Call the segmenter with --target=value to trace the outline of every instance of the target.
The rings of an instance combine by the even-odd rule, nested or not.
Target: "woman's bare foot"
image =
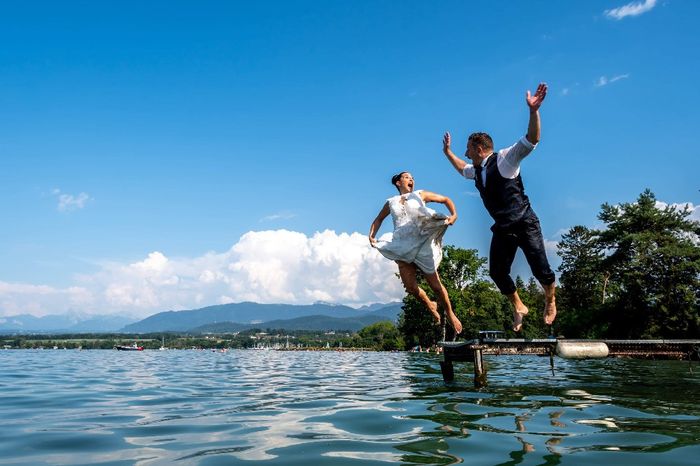
[[[454,329],[456,334],[460,334],[462,332],[463,328],[462,324],[454,313],[455,312],[448,312],[448,317],[452,326]]]
[[[437,324],[441,324],[441,317],[438,311],[438,306],[437,302],[433,301],[430,301],[430,304],[427,305],[429,311],[433,316]]]
[[[514,319],[513,330],[516,332],[518,332],[522,329],[523,317],[528,314],[529,310],[524,304],[520,303],[522,305],[516,308],[515,308],[513,312]]]

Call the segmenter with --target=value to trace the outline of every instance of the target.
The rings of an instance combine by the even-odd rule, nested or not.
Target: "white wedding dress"
[[[447,216],[437,212],[427,207],[421,197],[420,190],[409,193],[392,197],[387,200],[394,225],[394,233],[382,236],[388,239],[378,240],[376,247],[383,256],[392,260],[397,260],[416,264],[425,274],[432,274],[436,272],[442,258],[442,238],[448,226],[446,222]]]

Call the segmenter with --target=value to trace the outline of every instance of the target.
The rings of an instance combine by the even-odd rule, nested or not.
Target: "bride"
[[[402,172],[393,176],[391,182],[398,189],[399,194],[388,199],[371,225],[369,233],[369,241],[383,256],[395,261],[398,265],[400,276],[406,291],[422,301],[439,324],[441,320],[437,303],[430,300],[425,291],[418,286],[416,269],[420,269],[429,285],[435,294],[441,306],[445,309],[447,318],[458,335],[462,330],[462,324],[454,313],[446,290],[440,280],[437,270],[442,258],[442,238],[448,226],[453,224],[457,218],[455,207],[450,198],[432,192],[421,190],[414,191],[414,180],[409,172]],[[387,241],[376,240],[375,236],[383,221],[391,213],[394,229],[391,239]],[[426,207],[426,202],[435,202],[444,204],[450,212],[450,217]]]

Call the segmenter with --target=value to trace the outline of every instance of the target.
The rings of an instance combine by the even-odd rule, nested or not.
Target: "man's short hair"
[[[489,150],[493,150],[493,143],[492,139],[488,133],[482,132],[475,132],[470,135],[468,139],[468,143],[472,143],[476,145],[480,146],[484,149]]]

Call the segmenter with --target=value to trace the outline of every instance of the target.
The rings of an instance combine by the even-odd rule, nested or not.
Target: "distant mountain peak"
[[[277,321],[294,319],[311,316],[321,316],[340,319],[361,317],[368,314],[373,314],[373,318],[381,317],[385,319],[394,320],[400,311],[400,303],[378,304],[368,306],[360,310],[336,303],[318,302],[308,305],[274,304],[263,304],[247,302],[217,305],[191,310],[161,312],[124,327],[121,331],[132,333],[144,333],[168,331],[183,332],[213,324],[227,322],[232,323],[257,322],[253,325],[264,325],[271,321]],[[239,325],[251,325],[249,324],[235,324]]]

